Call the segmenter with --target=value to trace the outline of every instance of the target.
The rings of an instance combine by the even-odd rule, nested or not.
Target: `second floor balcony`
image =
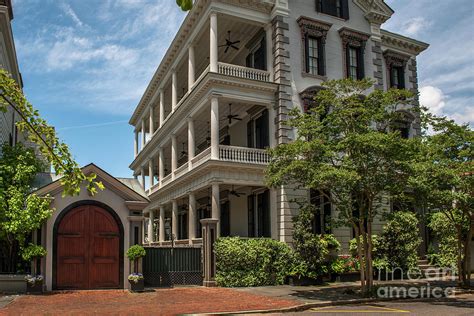
[[[251,11],[230,9],[218,3],[211,3],[208,7],[196,8],[190,13],[196,15],[196,20],[191,22],[195,27],[186,34],[182,34],[183,28],[187,28],[186,20],[177,35],[145,93],[130,122],[135,126],[135,158],[145,148],[157,130],[161,129],[166,123],[186,101],[190,99],[208,74],[218,75],[236,83],[244,81],[250,84],[254,82],[260,84],[273,82],[272,29],[269,15]]]

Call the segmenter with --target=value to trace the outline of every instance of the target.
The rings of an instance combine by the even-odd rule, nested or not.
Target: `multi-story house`
[[[303,110],[313,102],[313,97],[324,81],[349,77],[356,79],[367,77],[375,79],[375,89],[403,88],[418,92],[416,56],[429,46],[419,41],[383,30],[381,26],[395,12],[382,0],[196,0],[154,75],[130,120],[135,129],[135,157],[130,167],[146,191],[151,202],[145,210],[145,241],[166,246],[172,240],[177,244],[200,244],[200,218],[219,218],[218,236],[268,237],[291,243],[293,217],[299,209],[292,203],[293,197],[304,197],[320,203],[325,202],[307,190],[295,190],[286,187],[270,188],[265,186],[264,171],[269,158],[265,148],[292,141],[296,133],[285,124],[289,110],[295,107]],[[407,119],[400,127],[407,138],[419,133],[417,117],[406,110]],[[350,228],[339,227],[331,230],[345,247],[353,234]],[[336,216],[336,210],[329,205],[325,208],[314,230],[325,231],[327,215]],[[375,224],[375,231],[382,229],[379,219]]]
[[[18,64],[11,25],[11,22],[13,18],[13,13],[11,0],[0,0],[0,67],[8,71],[19,85],[22,86],[22,82]],[[12,110],[9,106],[6,112],[0,112],[0,145],[4,143],[8,143],[11,145],[15,144],[19,141],[23,140],[21,133],[18,133],[15,124],[19,119],[19,115]]]

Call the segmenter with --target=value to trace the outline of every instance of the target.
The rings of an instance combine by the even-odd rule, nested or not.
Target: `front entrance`
[[[82,205],[69,210],[59,221],[56,232],[56,289],[93,289],[120,288],[120,257],[121,231],[119,225],[110,212],[100,206],[92,205]]]

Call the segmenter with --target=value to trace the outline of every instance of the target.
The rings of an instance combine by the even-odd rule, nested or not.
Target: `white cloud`
[[[84,24],[79,18],[75,12],[69,4],[63,2],[63,3],[60,4],[60,8],[64,11],[65,14],[71,18],[78,27],[83,27],[84,25]]]
[[[404,33],[409,36],[414,36],[418,34],[421,31],[427,28],[431,25],[431,23],[427,21],[422,17],[416,17],[406,21],[403,25]]]
[[[440,116],[445,116],[456,121],[456,122],[461,123],[474,124],[474,107],[472,104],[472,98],[452,98],[444,93],[441,89],[433,86],[425,86],[420,88],[420,104],[427,107],[431,113]]]

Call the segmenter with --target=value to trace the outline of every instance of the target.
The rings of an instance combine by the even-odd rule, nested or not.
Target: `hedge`
[[[215,245],[217,270],[216,275],[217,285],[225,287],[249,287],[254,286],[277,285],[283,284],[292,266],[293,253],[290,247],[284,243],[272,239],[262,238],[243,239],[238,237],[228,237],[218,239]]]

